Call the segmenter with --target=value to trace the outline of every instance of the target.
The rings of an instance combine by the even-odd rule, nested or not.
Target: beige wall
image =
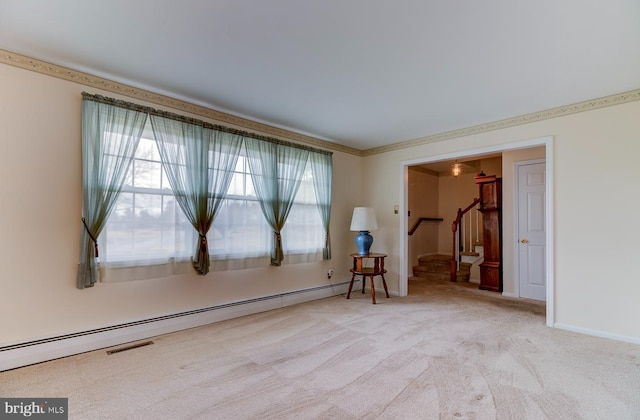
[[[457,153],[475,149],[493,147],[530,139],[553,136],[553,174],[554,270],[555,324],[566,328],[640,342],[640,285],[635,257],[640,220],[632,214],[640,205],[638,190],[640,167],[636,162],[640,147],[640,101],[636,101],[498,130],[386,152],[365,157],[366,194],[371,198],[371,205],[383,211],[391,203],[399,203],[401,196],[401,162]],[[399,289],[400,240],[398,220],[388,216],[377,238],[379,250],[390,253],[388,266],[390,270],[387,281],[391,289]]]
[[[0,161],[0,276],[0,345],[80,331],[220,304],[328,284],[326,272],[329,267],[335,268],[334,283],[349,280],[349,253],[354,251],[353,233],[348,230],[353,206],[362,204],[363,174],[363,158],[339,152],[334,153],[334,181],[331,226],[333,257],[331,261],[246,270],[210,273],[205,276],[187,275],[120,283],[100,283],[92,288],[80,290],[75,287],[81,223],[81,94],[83,90],[112,97],[116,95],[48,76],[6,65],[0,64],[0,142],[1,146]]]

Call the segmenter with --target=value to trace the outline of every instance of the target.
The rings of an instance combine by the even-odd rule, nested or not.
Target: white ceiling
[[[119,0],[99,1],[77,0],[0,0],[0,48],[15,52],[305,134],[360,149],[367,149],[530,113],[640,88],[640,0],[287,0]]]

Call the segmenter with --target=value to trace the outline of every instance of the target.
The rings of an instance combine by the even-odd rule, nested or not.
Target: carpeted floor
[[[103,350],[0,373],[0,397],[69,397],[69,419],[498,419],[640,419],[640,346],[546,328],[543,303],[508,298],[463,285],[431,281],[411,282],[409,298],[377,296],[378,305],[371,305],[370,294],[353,293],[350,301],[339,296],[154,338],[155,344],[110,355]]]

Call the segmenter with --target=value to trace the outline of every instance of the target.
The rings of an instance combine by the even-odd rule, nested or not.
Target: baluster
[[[472,251],[472,244],[473,236],[472,223],[473,219],[471,216],[471,214],[468,215],[469,223],[469,247],[467,250],[468,252]]]
[[[463,214],[460,227],[462,231],[462,239],[461,248],[464,253],[465,250],[466,241],[465,238],[465,226],[464,219],[465,221],[465,217]]]
[[[479,205],[476,205],[476,244],[479,244],[479,214],[480,212],[478,210]]]

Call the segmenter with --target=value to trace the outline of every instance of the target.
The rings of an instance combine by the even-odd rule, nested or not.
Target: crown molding
[[[248,130],[326,149],[355,155],[362,156],[362,150],[357,149],[291,131],[226,113],[202,106],[125,84],[87,73],[75,70],[8,51],[0,49],[0,63],[2,63],[91,87],[117,94],[201,116],[223,123],[228,124]]]
[[[492,131],[535,122],[616,105],[640,100],[640,89],[635,90],[577,103],[501,120],[437,134],[420,138],[369,149],[361,151],[363,156],[368,156],[413,147],[460,137]]]
[[[71,69],[8,51],[0,49],[0,63],[6,64],[121,95],[186,112],[245,129],[301,143],[363,157],[427,144],[516,126],[625,103],[640,100],[640,89],[635,90],[537,112],[441,133],[370,149],[362,150],[338,144],[226,113],[202,106],[83,72]]]

